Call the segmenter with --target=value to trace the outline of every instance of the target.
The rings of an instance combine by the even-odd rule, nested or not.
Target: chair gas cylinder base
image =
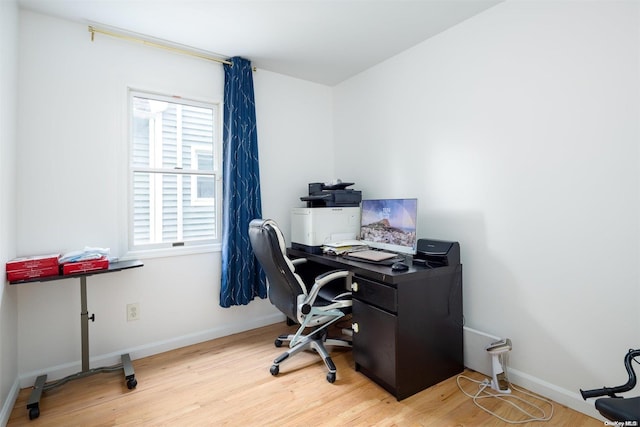
[[[334,383],[336,379],[336,368],[330,355],[325,346],[333,346],[351,348],[352,344],[351,341],[340,339],[333,339],[327,338],[327,334],[324,329],[316,336],[310,334],[293,347],[276,358],[270,370],[271,374],[275,376],[279,374],[280,370],[280,365],[290,357],[302,351],[312,350],[318,353],[323,360],[328,370],[326,378],[329,383]],[[275,347],[281,347],[286,342],[292,342],[296,336],[291,334],[289,335],[280,335],[275,341]]]

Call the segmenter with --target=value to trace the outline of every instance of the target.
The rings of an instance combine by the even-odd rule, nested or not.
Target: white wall
[[[0,1],[0,91],[1,95],[0,100],[0,237],[0,274],[3,279],[0,291],[0,425],[5,425],[17,392],[17,369],[18,365],[17,348],[17,291],[5,281],[5,262],[15,256],[16,237],[15,230],[16,219],[15,212],[15,172],[16,128],[17,82],[18,9],[16,1]]]
[[[333,143],[332,88],[261,70],[254,74],[259,135],[259,146],[261,182],[263,201],[263,216],[277,220],[288,242],[290,242],[290,208],[305,205],[299,198],[308,194],[308,182],[326,182],[333,179],[334,155]]]
[[[640,346],[639,217],[640,65],[640,6],[637,2],[507,1],[335,87],[334,122],[337,174],[359,183],[365,197],[419,197],[419,236],[460,241],[464,268],[464,312],[467,326],[514,340],[510,361],[519,381],[578,407],[578,389],[622,384],[627,380],[622,361],[627,349]]]
[[[223,73],[221,65],[98,35],[92,44],[86,26],[21,10],[20,19],[20,81],[18,169],[18,254],[30,254],[82,248],[86,245],[109,247],[119,256],[125,249],[127,166],[126,99],[128,87],[215,101],[222,101]],[[144,268],[88,278],[89,312],[97,317],[90,325],[90,348],[95,367],[108,362],[123,351],[130,351],[134,358],[274,322],[285,318],[265,300],[257,300],[246,306],[223,309],[218,304],[220,281],[220,253],[146,259]],[[331,149],[320,155],[321,163],[308,156],[291,157],[291,153],[307,152],[329,141],[332,135],[330,90],[321,86],[258,70],[254,75],[261,161],[264,215],[288,224],[289,211],[306,189],[306,180],[316,175],[328,176],[333,169]],[[37,373],[54,371],[50,379],[78,371],[80,358],[79,286],[78,279],[18,286],[18,349],[23,386],[28,385]],[[126,303],[140,303],[140,321],[126,322]]]

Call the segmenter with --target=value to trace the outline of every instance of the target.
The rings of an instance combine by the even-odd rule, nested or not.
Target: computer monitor
[[[417,245],[416,229],[417,211],[417,199],[386,199],[362,200],[361,211],[361,218],[360,239],[370,247],[406,254],[415,254]]]

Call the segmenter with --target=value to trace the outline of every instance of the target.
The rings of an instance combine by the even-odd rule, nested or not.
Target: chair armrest
[[[313,305],[313,303],[317,297],[319,292],[322,287],[331,282],[338,279],[345,278],[353,274],[349,271],[345,270],[333,270],[322,274],[316,277],[315,282],[310,291],[306,297],[304,301],[305,304]],[[347,291],[346,287],[344,291]]]
[[[294,259],[290,259],[291,263],[295,266],[308,262],[306,258],[296,258]]]

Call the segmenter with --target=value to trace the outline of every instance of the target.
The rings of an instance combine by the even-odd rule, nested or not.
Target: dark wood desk
[[[415,266],[404,272],[393,272],[390,267],[348,260],[337,256],[310,254],[299,250],[288,249],[287,253],[292,258],[306,258],[312,266],[308,274],[315,274],[332,269],[346,269],[354,273],[352,281],[353,309],[353,353],[355,368],[387,390],[400,401],[426,388],[463,371],[462,264],[435,268]]]
[[[30,419],[38,418],[40,414],[39,404],[42,392],[62,385],[67,382],[101,372],[108,372],[123,369],[128,390],[136,387],[137,382],[129,354],[121,354],[121,363],[113,366],[89,369],[89,349],[88,324],[89,320],[95,321],[95,315],[89,316],[87,305],[87,298],[86,281],[88,276],[115,272],[144,266],[140,260],[129,260],[110,263],[108,269],[88,271],[87,272],[28,279],[9,282],[14,285],[36,282],[46,282],[65,279],[80,278],[81,308],[82,371],[50,383],[46,383],[47,374],[38,376],[27,404]]]

